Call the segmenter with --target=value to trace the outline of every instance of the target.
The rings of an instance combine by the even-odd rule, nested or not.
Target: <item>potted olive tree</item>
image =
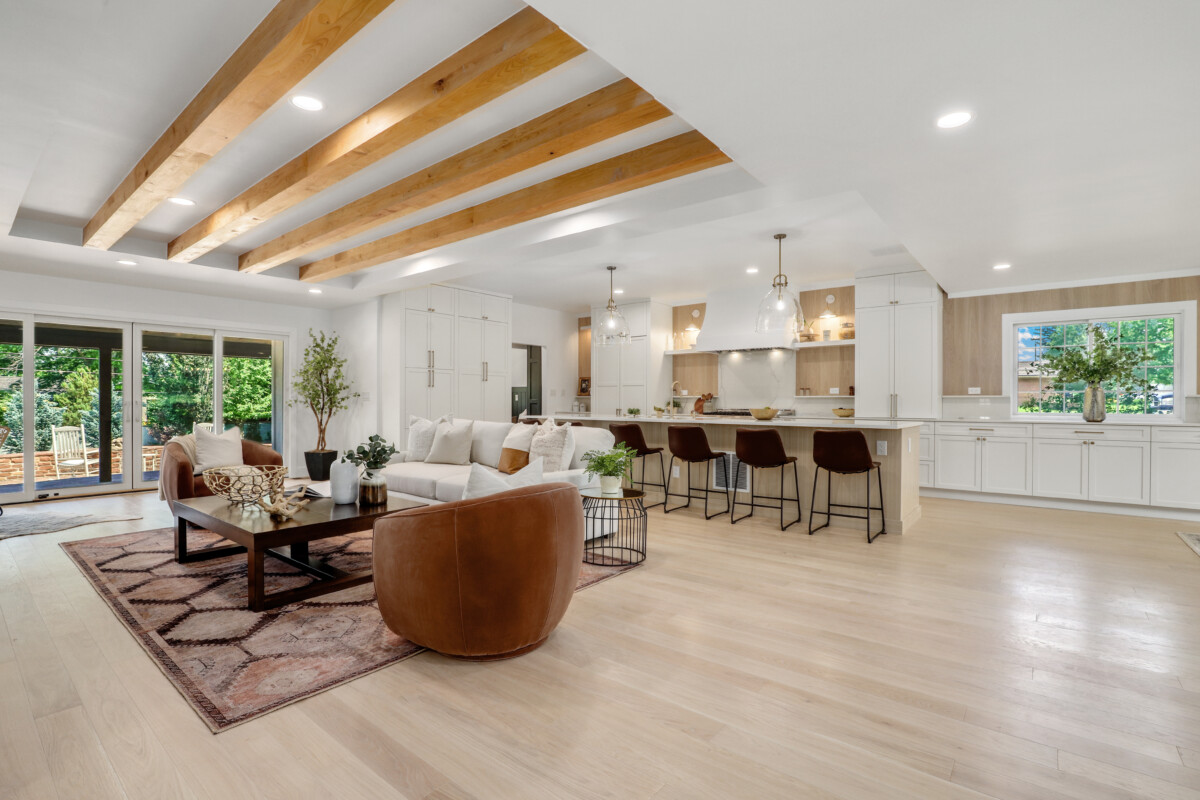
[[[632,466],[637,453],[622,443],[609,450],[592,450],[584,454],[583,460],[587,477],[599,476],[602,495],[620,495],[622,478],[632,470]]]
[[[1085,383],[1083,410],[1083,419],[1088,422],[1102,422],[1106,416],[1105,384],[1127,394],[1142,393],[1153,400],[1155,385],[1139,373],[1149,359],[1142,349],[1121,346],[1100,326],[1090,324],[1086,330],[1092,341],[1091,348],[1051,346],[1039,340],[1042,355],[1031,365],[1038,373],[1052,378],[1052,386],[1055,391],[1063,391],[1073,384]]]
[[[318,434],[316,448],[305,452],[306,465],[310,478],[316,481],[328,480],[330,467],[337,455],[337,451],[326,447],[326,435],[329,422],[336,413],[347,409],[350,400],[359,396],[352,388],[345,375],[346,359],[339,356],[337,350],[339,339],[336,335],[328,336],[323,332],[315,333],[310,329],[310,342],[304,353],[303,362],[295,374],[292,385],[295,396],[289,403],[293,406],[306,406],[314,413]]]

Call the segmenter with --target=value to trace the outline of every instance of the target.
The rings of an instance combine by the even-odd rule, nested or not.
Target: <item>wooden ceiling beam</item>
[[[585,52],[584,48],[534,9],[525,8],[282,167],[169,243],[168,259],[188,262],[236,237],[490,101]]]
[[[241,255],[239,269],[257,273],[455,197],[565,155],[670,116],[671,112],[629,79],[622,79],[415,173]]]
[[[348,274],[589,203],[730,162],[729,158],[698,132],[691,131],[568,173],[314,262],[301,268],[300,276],[303,281],[317,282]]]
[[[393,0],[281,0],[143,156],[85,227],[83,238],[85,246],[108,249],[167,198],[175,194],[196,171],[390,4]]]

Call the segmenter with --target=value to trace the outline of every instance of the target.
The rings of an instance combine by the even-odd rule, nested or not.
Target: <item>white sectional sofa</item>
[[[405,453],[398,453],[382,471],[390,491],[431,502],[453,502],[462,498],[470,468],[469,464],[445,464],[404,461]],[[576,442],[568,470],[543,473],[544,482],[568,481],[580,488],[598,485],[598,478],[586,479],[581,458],[588,450],[613,448],[616,438],[606,429],[574,426],[571,430]],[[506,422],[473,421],[471,460],[495,472],[500,459],[503,441],[514,424]]]

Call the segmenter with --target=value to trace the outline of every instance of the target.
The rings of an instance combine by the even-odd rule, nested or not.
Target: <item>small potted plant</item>
[[[602,495],[620,495],[622,479],[631,469],[637,452],[622,443],[609,450],[592,450],[584,454],[585,473],[588,478],[599,476]]]
[[[666,409],[662,407],[657,406],[653,406],[653,409],[657,418],[661,418],[663,415]]]
[[[1149,359],[1144,350],[1124,347],[1109,337],[1105,329],[1097,325],[1088,325],[1087,332],[1093,342],[1091,348],[1051,346],[1039,336],[1038,341],[1042,354],[1031,366],[1039,373],[1053,378],[1052,386],[1055,391],[1065,391],[1070,384],[1084,383],[1083,419],[1088,422],[1103,422],[1106,416],[1105,383],[1127,394],[1142,393],[1151,398],[1155,397],[1155,384],[1138,375],[1140,369]]]
[[[304,452],[309,478],[315,481],[328,480],[330,467],[337,455],[337,451],[326,448],[326,433],[328,425],[335,413],[347,409],[350,400],[359,396],[352,388],[345,376],[346,359],[337,355],[339,337],[327,336],[324,332],[316,333],[309,329],[310,343],[305,351],[303,362],[295,374],[292,385],[296,398],[290,401],[291,406],[306,406],[312,411],[316,419],[318,435],[316,449]]]
[[[379,435],[372,435],[367,443],[361,444],[354,450],[347,450],[343,459],[365,469],[359,483],[359,505],[378,505],[387,502],[387,488],[386,481],[379,471],[388,464],[391,457],[398,451]]]
[[[639,416],[641,412],[640,408],[635,407],[627,408],[626,412],[629,416],[634,417]]]

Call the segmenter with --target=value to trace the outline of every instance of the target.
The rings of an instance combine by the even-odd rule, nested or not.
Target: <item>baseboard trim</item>
[[[1080,511],[1103,514],[1145,517],[1200,522],[1200,511],[1181,509],[1171,509],[1158,507],[1058,499],[1019,495],[993,494],[922,487],[919,494],[923,497],[940,498],[989,503]]]

